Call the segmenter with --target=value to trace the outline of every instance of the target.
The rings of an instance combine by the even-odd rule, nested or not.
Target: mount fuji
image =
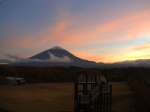
[[[57,46],[44,51],[37,54],[28,58],[19,58],[15,56],[8,56],[14,59],[13,60],[5,59],[0,59],[0,64],[6,64],[6,63],[13,66],[20,66],[37,67],[73,67],[90,68],[116,68],[133,67],[150,67],[150,59],[137,60],[131,61],[127,61],[112,63],[113,64],[107,63],[97,63],[93,61],[89,61],[84,59],[82,59],[74,55],[65,49]]]
[[[54,47],[45,51],[39,53],[26,59],[19,60],[14,63],[12,63],[18,66],[33,66],[46,67],[44,66],[49,67],[49,66],[51,67],[56,66],[67,67],[71,66],[87,68],[94,68],[98,66],[98,64],[96,62],[92,61],[90,61],[77,57],[68,51],[63,48],[56,46],[58,47]]]

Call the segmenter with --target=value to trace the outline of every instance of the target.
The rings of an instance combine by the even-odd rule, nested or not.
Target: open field
[[[12,85],[4,86],[0,86],[0,108],[2,108],[11,112],[72,112],[73,110],[73,84],[69,83],[51,83],[47,84],[35,84],[16,86],[10,86]]]
[[[71,83],[44,83],[42,84],[29,84],[18,86],[6,85],[4,86],[0,85],[0,108],[7,110],[9,111],[7,112],[73,112],[73,84]],[[113,112],[134,112],[134,104],[132,96],[133,95],[130,89],[126,83],[112,83],[113,87],[112,90],[113,88],[112,94],[113,92],[113,103],[112,108]]]
[[[134,98],[133,94],[134,95],[130,88],[126,82],[123,82],[119,83],[112,83],[112,112],[135,112],[135,102]]]

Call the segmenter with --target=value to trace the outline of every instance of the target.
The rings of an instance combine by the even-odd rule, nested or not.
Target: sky
[[[60,46],[68,50],[74,54],[79,57],[98,62],[105,62],[109,63],[127,60],[146,59],[150,59],[150,0],[0,0],[0,58],[6,58],[7,55],[14,55],[20,57],[26,58],[55,46]]]

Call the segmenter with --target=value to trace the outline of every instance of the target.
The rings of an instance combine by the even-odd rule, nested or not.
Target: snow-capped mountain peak
[[[58,62],[71,62],[72,61],[68,56],[58,57],[54,55],[48,51],[49,59],[49,61]]]
[[[63,50],[65,49],[59,46],[55,46],[50,49],[56,49]]]
[[[87,68],[92,67],[92,68],[97,66],[97,64],[95,62],[82,59],[78,57],[77,57],[68,51],[60,47],[56,46],[57,47],[54,47],[39,53],[25,60],[18,61],[18,62],[14,64],[17,64],[19,66],[71,66],[82,67]]]
[[[32,59],[36,59],[47,60],[51,60],[49,59],[54,57],[54,56],[58,58],[59,57],[60,58],[67,57],[71,59],[73,58],[77,58],[76,57],[66,50],[60,47],[56,46],[56,47],[51,48],[47,50],[37,54],[29,58]]]

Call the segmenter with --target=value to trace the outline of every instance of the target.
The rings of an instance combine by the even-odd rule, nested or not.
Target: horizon
[[[6,0],[2,0],[0,4],[0,16],[1,14],[0,23],[0,58],[6,58],[6,55],[10,54],[19,57],[25,58],[46,50],[54,46],[60,46],[65,49],[74,54],[74,55],[87,60],[99,62],[110,63],[119,62],[129,60],[150,59],[150,15],[150,1],[146,0],[128,0],[124,1],[116,0],[117,1],[93,0],[94,1],[86,0],[81,1],[79,0],[68,0],[70,1],[64,0],[61,1],[57,0],[32,0],[22,1],[16,0],[12,1]]]
[[[33,56],[23,57],[19,57],[14,55],[8,54],[7,54],[5,58],[0,58],[1,61],[1,59],[4,60],[2,59],[6,60],[4,59],[8,60],[6,59],[11,60],[15,60],[13,61],[17,60],[15,61],[22,59],[20,60],[25,60],[37,55],[38,55],[46,51],[48,51],[49,54],[49,50],[54,49],[61,49],[66,51],[79,58],[85,60],[83,59],[90,61],[92,61],[98,63],[109,64],[122,63],[126,62],[137,61],[150,60],[149,58],[147,59],[140,59],[130,60],[126,60],[111,62],[104,62],[100,61],[102,62],[97,62],[92,60],[84,59],[86,58],[76,56],[75,54],[60,46],[54,46],[54,47],[47,49],[43,51],[41,51],[37,53],[32,55]],[[55,61],[64,60],[65,62],[64,57],[61,58],[56,56],[53,54],[51,54],[50,57],[54,58],[55,56]],[[7,63],[0,63],[1,64],[9,64]],[[66,57],[69,59],[69,57],[65,56]],[[30,59],[33,60],[35,59]]]

